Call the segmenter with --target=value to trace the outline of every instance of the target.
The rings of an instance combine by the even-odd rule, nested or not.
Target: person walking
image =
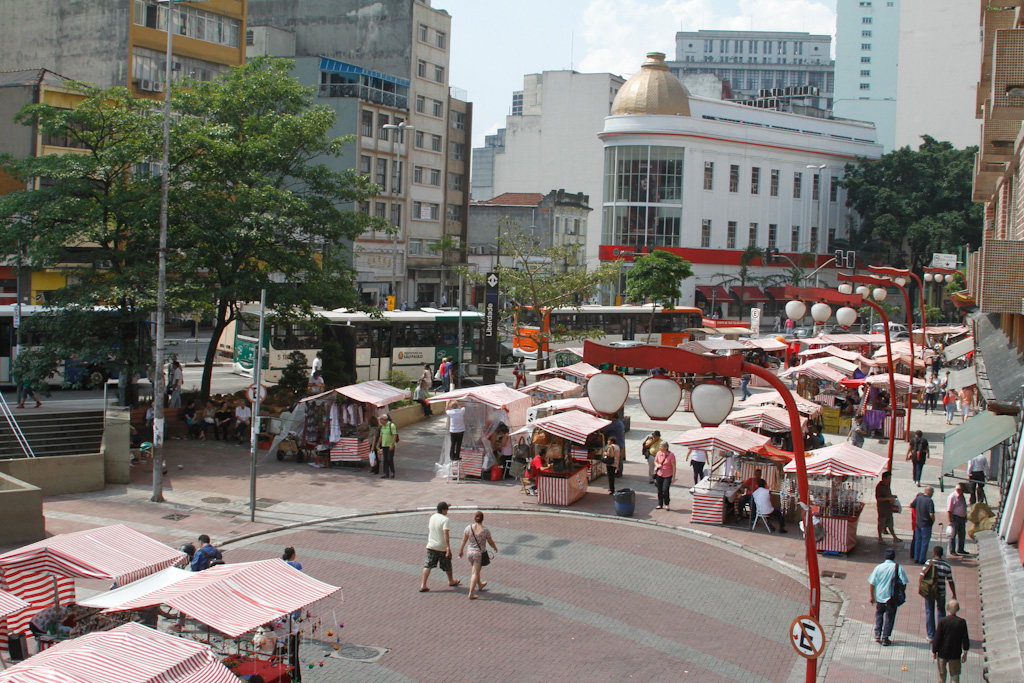
[[[436,508],[437,512],[432,515],[428,521],[428,538],[426,547],[427,555],[422,574],[422,579],[419,592],[429,592],[427,581],[432,569],[438,566],[447,574],[449,587],[458,585],[462,582],[454,578],[451,560],[452,554],[450,544],[450,521],[447,515],[449,508],[448,503],[443,501],[438,503]]]
[[[451,387],[451,363],[449,358],[445,357],[442,361],[440,368],[442,388],[442,393],[447,393]]]
[[[969,461],[968,467],[969,479],[971,484],[970,493],[970,503],[972,506],[977,502],[983,502],[987,503],[987,498],[984,490],[984,486],[987,478],[989,468],[988,459],[983,452]]]
[[[943,396],[942,401],[945,413],[946,421],[946,425],[951,425],[955,412],[957,401],[955,392],[951,389],[947,389]]]
[[[387,413],[380,417],[381,423],[379,430],[379,439],[382,461],[382,465],[381,470],[383,473],[381,478],[395,478],[394,455],[395,446],[399,441],[398,431],[396,426]]]
[[[974,391],[973,387],[961,387],[958,397],[958,401],[961,412],[962,422],[966,422],[966,420],[971,414],[973,407],[974,395]]]
[[[19,378],[17,382],[17,403],[16,408],[25,408],[25,401],[30,397],[36,401],[35,409],[41,407],[42,403],[37,394],[34,388],[34,384],[30,378]]]
[[[886,532],[890,533],[894,543],[900,542],[894,529],[893,506],[896,500],[891,490],[891,472],[883,472],[875,490],[876,505],[878,514],[877,537],[879,542],[883,542],[883,536]]]
[[[874,638],[875,642],[880,642],[884,647],[892,644],[891,638],[898,607],[895,591],[897,581],[905,585],[909,582],[904,570],[895,561],[895,550],[891,548],[886,548],[884,561],[873,569],[868,579],[870,590],[870,603],[875,605],[875,615]]]
[[[938,398],[940,391],[939,383],[936,372],[927,382],[925,394],[925,415],[927,415],[929,411],[936,412],[937,408]]]
[[[916,430],[915,435],[909,442],[906,460],[911,461],[913,468],[913,480],[916,485],[920,487],[923,468],[928,457],[930,448],[928,440],[924,437],[921,430]]]
[[[431,370],[431,366],[428,362],[423,365],[423,370],[420,379],[420,383],[423,384],[428,391],[432,388],[433,382],[433,375]]]
[[[513,366],[513,374],[515,378],[515,384],[514,388],[517,389],[522,385],[526,386],[526,375],[525,364],[522,358],[518,358]]]
[[[702,449],[691,449],[687,455],[687,459],[690,463],[692,467],[694,476],[694,486],[703,478],[703,474],[707,461],[707,451]]]
[[[658,499],[657,509],[670,509],[670,488],[675,476],[676,468],[676,460],[674,454],[670,451],[668,442],[660,441],[657,453],[652,459],[654,463],[654,473]]]
[[[957,616],[959,609],[959,602],[952,598],[945,607],[950,615],[942,619],[939,623],[932,641],[932,648],[933,659],[937,661],[939,683],[945,683],[948,674],[952,683],[960,683],[961,663],[966,662],[968,652],[970,648],[970,641],[967,624],[965,620]]]
[[[918,493],[911,505],[914,511],[916,518],[914,537],[911,550],[912,559],[919,564],[924,564],[927,558],[927,549],[929,545],[935,520],[935,508],[933,499],[934,489],[928,485],[923,491]]]
[[[224,563],[222,553],[217,548],[213,546],[208,535],[203,534],[198,536],[198,548],[192,558],[190,565],[191,570],[194,572],[202,571],[212,566]]]
[[[310,378],[311,378],[323,369],[323,362],[322,351],[318,351],[315,356],[311,364],[310,373]]]
[[[371,415],[367,421],[368,429],[367,438],[366,438],[373,461],[371,467],[370,472],[375,475],[380,473],[382,466],[382,457],[380,449],[380,423],[377,417]]]
[[[780,313],[776,313],[774,320],[773,332],[781,332],[782,328],[782,321]]]
[[[744,401],[752,396],[752,394],[749,390],[749,384],[751,380],[751,376],[745,373],[741,375],[741,401]]]
[[[849,442],[854,446],[858,448],[862,448],[868,431],[863,422],[863,415],[857,413],[851,420],[851,428],[848,437]]]
[[[457,461],[461,460],[461,447],[466,428],[465,414],[466,410],[459,401],[452,401],[448,406],[446,413],[449,419],[450,461]]]
[[[662,443],[660,431],[655,430],[644,440],[644,456],[647,460],[649,469],[649,484],[655,484],[655,459]]]
[[[932,557],[927,561],[920,574],[921,582],[919,592],[925,600],[926,626],[926,631],[929,641],[933,640],[936,629],[936,609],[940,620],[946,617],[946,586],[948,582],[952,598],[956,600],[956,592],[950,565],[943,560],[943,549],[941,545],[936,545],[933,549]]]
[[[949,539],[948,552],[949,556],[966,555],[965,549],[967,512],[967,501],[965,495],[967,487],[966,483],[957,483],[955,490],[948,496],[947,505],[948,520],[953,532]]]
[[[621,463],[621,449],[615,436],[609,438],[604,451],[603,460],[606,466],[606,472],[608,480],[609,491],[610,495],[615,493],[615,478]]]
[[[465,529],[463,536],[462,544],[460,548],[459,557],[463,557],[465,550],[469,546],[466,556],[471,565],[471,579],[469,589],[469,599],[479,599],[475,591],[483,589],[487,584],[482,580],[481,571],[485,563],[483,558],[486,552],[486,543],[490,544],[496,554],[498,550],[489,530],[483,526],[484,515],[483,511],[477,511],[474,516],[474,522]],[[489,555],[485,564],[489,564],[490,560]]]

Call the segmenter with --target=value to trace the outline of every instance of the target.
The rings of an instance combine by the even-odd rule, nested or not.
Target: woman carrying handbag
[[[468,542],[469,548],[467,558],[471,565],[471,579],[469,587],[469,599],[477,599],[476,590],[482,590],[487,584],[481,580],[481,568],[490,564],[490,556],[486,549],[486,544],[489,543],[497,554],[497,547],[488,529],[482,525],[485,514],[481,511],[476,511],[474,518],[474,523],[468,526],[464,532],[462,544],[459,553],[460,559],[465,553]]]

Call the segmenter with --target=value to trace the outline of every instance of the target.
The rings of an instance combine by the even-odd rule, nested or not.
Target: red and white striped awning
[[[763,338],[746,339],[741,342],[750,348],[760,349],[767,352],[774,352],[783,351],[789,346],[773,337],[765,337]]]
[[[543,418],[534,422],[532,426],[579,444],[585,444],[589,435],[611,424],[611,421],[577,410],[571,410]]]
[[[583,390],[583,385],[557,377],[553,377],[524,387],[520,390],[524,393],[537,392],[547,394],[562,394],[567,397],[582,394]]]
[[[324,398],[335,394],[344,396],[356,401],[372,405],[378,408],[386,408],[389,404],[412,397],[411,391],[399,389],[376,379],[356,384],[338,388],[303,398],[298,402],[308,402]]]
[[[865,383],[871,386],[875,386],[885,388],[889,388],[889,380],[888,373],[882,373],[869,376],[865,379]],[[894,373],[893,377],[896,390],[905,392],[909,390],[910,386],[910,376],[900,373]],[[913,385],[915,389],[924,389],[926,386],[924,379],[914,378]]]
[[[0,570],[3,574],[27,572],[40,573],[63,577],[111,580],[121,586],[171,566],[183,566],[187,561],[186,555],[127,526],[119,524],[55,536],[0,555]]]
[[[588,363],[580,362],[566,366],[549,368],[544,370],[528,372],[528,374],[538,377],[555,374],[561,374],[582,379],[587,379],[601,371]]]
[[[30,604],[13,594],[0,589],[0,617],[4,617],[30,607]]]
[[[744,402],[744,406],[752,406],[769,404],[785,408],[785,403],[778,391],[773,391],[756,394]],[[794,400],[798,411],[802,414],[814,418],[820,416],[822,412],[822,406],[814,402],[808,400],[796,394],[792,394]]]
[[[133,610],[160,605],[167,605],[230,637],[235,637],[333,594],[342,589],[322,582],[298,570],[279,559],[215,566],[168,586],[158,589],[110,609],[105,612]]]
[[[799,376],[803,376],[818,380],[836,383],[840,382],[847,376],[820,360],[807,362],[779,373],[779,377]]]
[[[547,409],[550,413],[554,413],[572,410],[578,410],[600,416],[592,404],[588,397],[580,397],[576,398],[557,399],[541,404],[538,408]]]
[[[808,453],[806,461],[807,474],[813,476],[840,476],[873,477],[880,475],[886,468],[888,464],[888,458],[854,446],[846,441],[838,444],[819,449]],[[786,465],[783,470],[788,473],[796,472],[796,464],[794,460]]]
[[[208,645],[160,632],[136,623],[129,623],[109,631],[92,633],[59,643],[0,673],[0,683],[159,683],[239,683],[239,679],[213,655]]]
[[[871,367],[877,366],[876,362],[855,351],[845,350],[831,345],[817,348],[809,348],[798,353],[799,357],[811,358],[826,355],[834,356],[847,361]]]
[[[458,399],[476,401],[493,408],[503,410],[507,414],[509,427],[514,430],[526,424],[528,410],[533,404],[533,398],[504,384],[495,384],[479,387],[472,387],[454,390],[443,394],[437,394],[427,399],[427,403],[439,403]]]
[[[771,438],[728,424],[717,426],[690,430],[670,443],[685,446],[691,449],[717,450],[743,453],[757,449],[769,443]]]
[[[790,432],[791,428],[788,410],[775,407],[755,407],[732,413],[726,419],[726,423],[750,430],[761,429],[775,433]],[[800,416],[800,429],[805,431],[807,424],[807,417]]]
[[[749,348],[745,343],[736,340],[720,339],[705,339],[697,341],[690,341],[677,345],[681,348],[689,352],[697,354],[703,354],[707,353],[723,355],[731,351],[743,351]]]
[[[877,333],[867,334],[844,333],[842,334],[827,334],[799,340],[801,344],[811,347],[817,346],[838,345],[881,345],[885,343],[884,334]]]

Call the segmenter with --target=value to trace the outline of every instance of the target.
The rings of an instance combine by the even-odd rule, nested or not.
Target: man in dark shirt
[[[891,472],[883,472],[880,481],[876,486],[875,495],[878,514],[877,534],[879,543],[883,541],[883,535],[887,530],[891,535],[894,543],[898,543],[900,539],[896,535],[894,528],[893,511],[893,504],[895,500],[890,488]]]
[[[961,663],[966,661],[970,643],[966,621],[957,616],[959,605],[957,600],[951,599],[947,604],[948,616],[940,620],[932,642],[933,659],[937,660],[939,681],[945,682],[947,678],[947,671],[953,683],[959,683],[961,668]]]
[[[912,545],[912,559],[919,564],[924,564],[927,558],[927,553],[931,538],[935,517],[934,501],[932,499],[935,490],[929,486],[915,498],[911,504],[916,514],[916,527],[914,531],[914,541]]]
[[[914,437],[910,439],[907,455],[906,459],[912,462],[913,468],[913,480],[916,485],[920,486],[923,471],[923,467],[929,455],[929,442],[923,435],[922,430],[917,430]]]

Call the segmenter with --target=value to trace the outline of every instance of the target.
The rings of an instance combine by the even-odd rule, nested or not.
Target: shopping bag
[[[371,467],[375,467],[377,462],[377,460],[375,451],[371,450],[369,453],[369,463]]]
[[[493,466],[491,469],[491,481],[501,481],[503,473],[503,468],[500,466]]]

